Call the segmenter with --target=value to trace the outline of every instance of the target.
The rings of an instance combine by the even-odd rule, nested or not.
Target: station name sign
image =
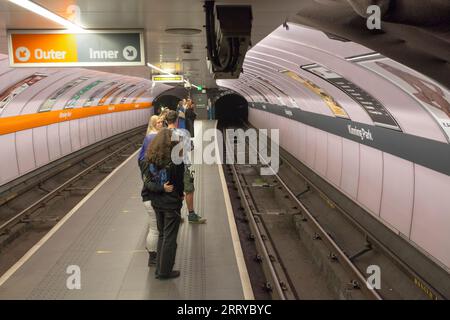
[[[174,83],[179,83],[184,82],[184,77],[181,75],[155,75],[151,77],[153,82]]]
[[[8,30],[8,44],[10,64],[13,67],[31,67],[102,66],[136,66],[145,65],[145,58],[143,36],[143,31],[127,30],[88,30],[82,33],[69,33],[63,30]]]

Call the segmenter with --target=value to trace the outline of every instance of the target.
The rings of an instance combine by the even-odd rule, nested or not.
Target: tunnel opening
[[[217,99],[214,104],[214,114],[219,123],[219,125],[223,126],[238,125],[243,122],[246,122],[248,118],[248,103],[246,99],[240,95],[235,93],[231,93],[222,96]]]
[[[172,110],[176,110],[178,103],[181,99],[178,97],[174,95],[167,94],[163,94],[154,99],[153,104],[155,112],[155,114],[159,114],[161,110],[161,108],[168,108]]]

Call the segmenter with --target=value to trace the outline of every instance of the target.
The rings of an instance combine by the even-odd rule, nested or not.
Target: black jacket
[[[190,133],[191,137],[194,137],[194,122],[197,116],[193,109],[189,108],[188,108],[185,113],[186,127],[186,128]]]
[[[172,163],[166,168],[170,184],[174,185],[174,190],[170,193],[165,192],[163,186],[151,181],[145,173],[149,169],[145,162],[140,162],[139,165],[141,170],[143,181],[143,186],[141,194],[143,201],[151,201],[151,205],[155,208],[162,209],[174,209],[178,210],[182,207],[184,192],[184,184],[183,180],[184,176],[184,164],[176,165]]]

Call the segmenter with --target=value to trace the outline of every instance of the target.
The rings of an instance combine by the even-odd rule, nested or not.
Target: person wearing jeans
[[[142,192],[143,201],[151,201],[151,205],[155,213],[158,232],[158,238],[155,275],[157,279],[167,279],[179,277],[180,273],[178,270],[173,270],[176,255],[177,245],[177,236],[181,218],[181,210],[184,198],[184,164],[173,164],[171,157],[172,149],[176,146],[176,142],[172,140],[172,130],[163,128],[155,137],[149,146],[146,155],[146,159],[147,167],[144,171],[144,186]]]

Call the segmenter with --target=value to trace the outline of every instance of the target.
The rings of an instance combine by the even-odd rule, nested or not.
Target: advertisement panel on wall
[[[119,104],[121,104],[125,103],[128,98],[133,94],[144,87],[145,85],[146,84],[142,84],[135,87],[125,94],[120,100]],[[116,101],[113,103],[117,103]]]
[[[14,100],[16,96],[17,96],[28,88],[34,84],[47,77],[49,75],[42,73],[34,73],[34,74],[18,82],[11,86],[7,89],[0,93],[0,114],[6,106]]]
[[[279,92],[285,97],[285,99],[289,101],[291,105],[291,107],[299,108],[299,107],[293,98],[290,96],[283,90],[281,88],[270,81],[262,77],[258,76],[256,77],[261,81],[265,83],[270,87],[274,88]]]
[[[326,68],[326,67],[315,64],[314,65],[302,66],[303,69],[323,79],[344,92],[364,109],[375,124],[376,125],[400,131],[401,129],[397,122],[385,107],[373,96],[354,83],[340,75]]]
[[[347,113],[341,105],[331,96],[320,87],[311,81],[302,77],[296,73],[292,71],[288,70],[282,70],[281,73],[284,74],[295,81],[299,83],[307,89],[312,92],[319,96],[325,103],[336,117],[339,117],[349,119],[349,117]]]
[[[440,127],[445,133],[448,140],[450,141],[450,91],[445,87],[423,75],[401,64],[381,55],[378,55],[356,62],[360,65],[380,75],[405,91],[419,103],[438,122]]]
[[[130,84],[128,85],[127,85],[122,88],[113,95],[110,102],[111,105],[116,104],[117,101],[119,101],[119,97],[120,98],[128,91],[137,86],[135,85],[137,84]]]
[[[42,112],[51,110],[59,97],[63,96],[64,94],[74,87],[87,80],[91,78],[87,77],[79,77],[67,83],[62,87],[53,93],[40,107],[38,111],[38,112]]]
[[[8,45],[10,65],[14,67],[47,67],[54,66],[58,67],[77,66],[136,66],[145,64],[145,56],[143,38],[143,31],[127,30],[87,30],[82,33],[69,33],[63,30],[8,30]]]
[[[119,85],[114,87],[111,89],[99,100],[98,105],[100,106],[104,105],[107,100],[112,96],[113,96],[113,94],[121,89],[127,85],[126,83],[123,83]]]
[[[148,92],[148,89],[145,89],[143,90],[136,95],[131,102],[132,103],[136,103],[144,94]]]
[[[116,81],[113,81],[100,88],[95,91],[84,104],[83,106],[86,107],[96,105],[93,103],[98,97],[99,99],[100,94],[108,90],[119,82]]]
[[[74,94],[68,102],[66,103],[65,108],[73,108],[81,97],[82,96],[87,92],[99,84],[105,82],[102,80],[97,80],[87,85]]]

